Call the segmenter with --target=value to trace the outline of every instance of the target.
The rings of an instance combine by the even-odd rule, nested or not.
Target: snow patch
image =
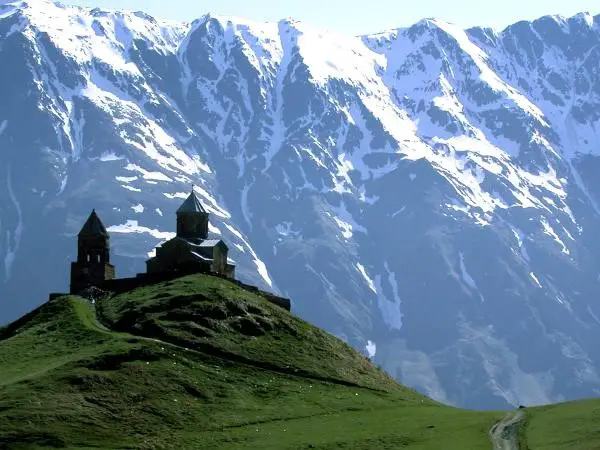
[[[272,281],[268,273],[266,266],[262,260],[258,258],[256,253],[245,238],[243,237],[241,233],[232,226],[224,222],[224,226],[235,236],[242,241],[249,250],[253,261],[256,267],[259,274],[263,279],[269,286],[273,287]]]
[[[539,280],[536,275],[532,272],[529,273],[529,274],[532,279],[538,286],[538,287],[542,288],[542,286]]]
[[[103,152],[99,158],[100,161],[105,162],[116,161],[120,160],[124,160],[127,158],[120,156],[116,155],[116,153],[111,151],[105,151],[107,152]]]
[[[243,217],[248,226],[252,229],[251,218],[252,220],[252,215],[249,209],[248,202],[248,196],[249,190],[251,186],[250,184],[245,184],[242,190],[241,195],[241,208]]]
[[[7,174],[7,179],[6,181],[9,197],[17,213],[17,221],[13,234],[8,229],[6,232],[6,245],[7,251],[4,259],[5,277],[6,282],[10,279],[12,267],[18,250],[20,246],[24,227],[22,213],[21,205],[17,198],[13,189],[10,171],[8,167]]]
[[[116,180],[121,182],[128,183],[138,180],[138,177],[136,176],[128,177],[120,176],[116,176],[115,178]]]
[[[138,188],[133,187],[128,185],[119,185],[122,187],[133,192],[142,192],[142,190]]]
[[[231,214],[223,208],[219,206],[215,198],[210,194],[203,188],[195,185],[194,188],[195,192],[199,193],[201,197],[205,200],[202,204],[204,208],[218,216],[227,219],[231,218]]]
[[[173,193],[163,193],[164,196],[170,199],[186,199],[189,195],[189,193],[183,192],[177,192]]]
[[[220,229],[209,222],[208,227],[209,228],[209,232],[214,234],[221,235],[222,235],[222,233]]]
[[[512,226],[510,228],[514,235],[517,240],[517,244],[521,255],[525,261],[530,262],[530,259],[526,248],[524,244],[525,242],[525,234],[519,229]]]
[[[267,270],[266,266],[263,261],[255,257],[253,260],[257,268],[259,274],[268,285],[272,287],[272,280],[271,280]]]
[[[342,235],[345,239],[349,239],[351,238],[353,234],[352,229],[352,225],[334,216],[333,218],[336,223],[341,230],[342,234]]]
[[[562,248],[562,253],[569,255],[570,251],[564,242],[560,239],[558,235],[551,226],[548,222],[546,218],[542,217],[541,222],[543,228],[543,232],[547,235],[553,238],[555,242],[557,242]]]
[[[475,290],[478,290],[476,283],[468,272],[465,265],[464,260],[464,254],[461,252],[459,252],[460,266],[461,273],[463,281],[471,288]]]
[[[367,340],[367,342],[365,346],[365,349],[369,358],[374,358],[376,354],[376,343],[370,340]]]
[[[400,214],[406,209],[406,205],[404,205],[398,210],[393,213],[392,213],[390,217],[392,218],[399,214]]]
[[[168,182],[172,182],[173,180],[167,176],[160,172],[154,172],[148,171],[134,164],[129,163],[125,168],[125,170],[139,172],[145,180],[151,180]]]
[[[363,277],[367,283],[368,286],[370,290],[377,294],[377,291],[373,280],[367,273],[363,265],[359,263],[356,263],[355,266],[359,272]]]
[[[339,207],[331,207],[332,211],[336,214],[331,216],[341,231],[342,236],[347,240],[351,238],[355,232],[359,232],[367,234],[367,229],[355,221],[352,215],[348,210],[344,201],[342,200]]]
[[[138,220],[128,220],[123,224],[117,225],[113,225],[107,228],[107,231],[114,233],[129,233],[148,234],[156,239],[167,240],[174,238],[176,235],[176,233],[170,232],[166,232],[139,225]]]
[[[392,294],[391,299],[386,295],[382,285],[382,277],[377,275],[374,282],[377,296],[377,301],[378,307],[384,322],[391,330],[401,330],[403,323],[403,315],[401,311],[401,300],[399,294],[398,286],[395,274],[391,272],[386,261],[383,265],[387,275],[387,282]]]

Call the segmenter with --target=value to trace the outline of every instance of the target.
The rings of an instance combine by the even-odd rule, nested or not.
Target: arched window
[[[87,262],[90,262],[91,260],[91,255],[89,254],[87,254]]]

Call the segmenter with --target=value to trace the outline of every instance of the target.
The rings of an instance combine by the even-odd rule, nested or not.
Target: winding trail
[[[489,432],[493,447],[494,450],[519,450],[518,437],[518,430],[520,424],[524,418],[524,412],[519,410],[515,412],[507,414],[504,418],[493,426]]]

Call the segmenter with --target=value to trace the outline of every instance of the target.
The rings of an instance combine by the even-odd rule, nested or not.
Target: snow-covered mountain
[[[160,21],[140,12],[111,12],[70,7],[42,0],[0,3],[0,323],[9,321],[44,301],[48,292],[66,290],[68,262],[75,256],[74,236],[93,206],[112,233],[113,255],[120,277],[143,271],[146,254],[174,230],[174,211],[194,182],[212,214],[211,232],[227,240],[242,279],[292,297],[293,311],[363,350],[400,380],[444,402],[470,407],[501,407],[510,404],[534,404],[600,394],[600,148],[600,16],[548,17],[512,25],[501,32],[482,28],[464,30],[438,20],[424,20],[411,27],[368,36],[346,37],[290,20],[267,24],[207,15],[189,24]]]

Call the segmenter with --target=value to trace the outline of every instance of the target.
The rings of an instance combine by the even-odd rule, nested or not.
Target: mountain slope
[[[501,32],[479,28],[464,30],[438,20],[424,20],[411,27],[363,37],[346,37],[291,20],[265,24],[207,15],[185,25],[162,22],[141,13],[80,9],[39,0],[3,4],[0,10],[0,57],[12,63],[0,69],[0,146],[1,152],[0,226],[1,316],[4,323],[41,302],[47,292],[64,289],[76,231],[93,205],[111,231],[118,275],[142,271],[145,255],[174,229],[173,212],[193,181],[211,212],[211,232],[228,242],[242,279],[293,298],[295,312],[372,356],[395,377],[440,401],[464,406],[492,408],[579,398],[600,393],[599,310],[600,274],[598,157],[600,17],[581,14],[568,19],[552,16],[512,25]],[[40,275],[37,283],[29,283],[33,261]]]
[[[440,441],[453,437],[447,448],[485,448],[489,443],[486,430],[503,414],[467,412],[440,405],[396,383],[339,340],[225,280],[197,274],[100,301],[100,320],[141,332],[144,336],[109,330],[99,323],[93,305],[78,297],[60,297],[0,330],[0,404],[1,443],[2,448],[21,448],[25,446],[121,448],[285,448],[313,447],[392,448],[410,444],[412,448],[436,448]],[[236,327],[241,319],[260,323],[264,334],[257,333],[258,328]],[[150,334],[150,323],[156,326],[157,334]]]

